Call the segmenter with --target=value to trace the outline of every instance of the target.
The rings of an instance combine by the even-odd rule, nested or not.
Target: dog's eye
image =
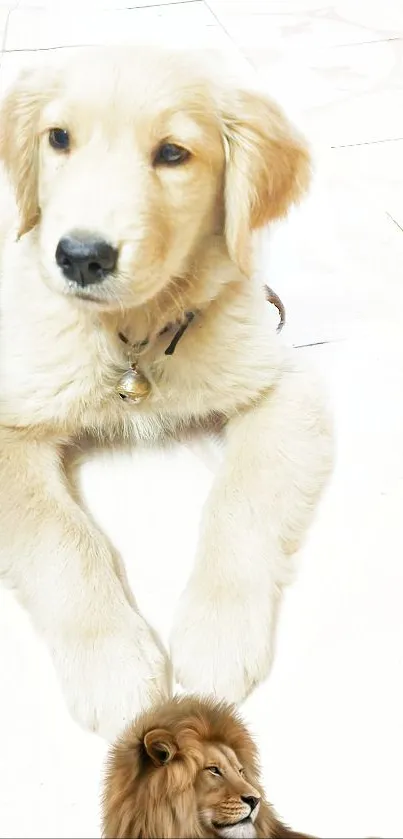
[[[58,128],[54,128],[49,131],[49,143],[54,150],[64,151],[68,151],[70,144],[70,140],[69,133],[64,129]]]
[[[189,151],[182,147],[175,144],[167,143],[163,143],[158,149],[154,158],[154,165],[177,165],[188,159],[190,155]]]
[[[205,768],[212,774],[216,776],[220,776],[222,775],[221,771],[218,767],[213,765],[214,766],[209,766]]]

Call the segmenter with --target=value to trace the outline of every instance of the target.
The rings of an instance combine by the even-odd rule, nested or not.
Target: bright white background
[[[27,3],[0,3],[0,34],[3,38],[0,84],[3,91],[23,63],[40,60],[50,48],[114,40],[161,41],[180,45],[221,46],[238,59],[251,61],[266,87],[291,109],[312,140],[317,160],[316,180],[309,201],[263,245],[263,273],[285,301],[289,317],[286,339],[295,344],[325,342],[299,351],[322,369],[335,412],[338,441],[337,469],[309,539],[298,560],[298,577],[287,593],[281,615],[276,661],[270,678],[248,701],[243,710],[260,743],[267,793],[283,817],[295,827],[325,837],[403,837],[402,785],[403,723],[403,338],[403,193],[403,13],[401,0],[213,0],[209,4],[196,0],[156,6],[149,0],[127,10],[123,2]],[[10,593],[0,589],[0,837],[92,837],[99,835],[98,796],[105,743],[79,729],[67,716],[47,653]],[[81,485],[88,504],[126,559],[130,580],[145,614],[166,639],[175,603],[192,562],[201,507],[213,476],[215,450],[207,443],[198,450],[175,449],[165,453],[100,454],[84,466]]]

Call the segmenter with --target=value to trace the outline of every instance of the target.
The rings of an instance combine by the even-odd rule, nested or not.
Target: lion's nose
[[[256,808],[259,803],[260,799],[259,797],[255,796],[241,796],[241,800],[246,804],[250,806],[250,812],[252,813]]]
[[[65,277],[82,287],[92,284],[102,282],[114,269],[117,263],[118,253],[116,249],[106,241],[89,233],[76,232],[61,238],[56,248],[55,259]]]

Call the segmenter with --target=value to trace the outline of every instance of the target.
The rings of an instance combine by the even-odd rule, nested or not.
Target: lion
[[[306,835],[293,832],[281,823],[265,796],[260,780],[257,749],[234,706],[208,699],[189,697],[172,699],[140,715],[124,732],[111,749],[108,758],[102,804],[102,829],[104,839],[209,839],[214,836],[229,839],[308,839]]]

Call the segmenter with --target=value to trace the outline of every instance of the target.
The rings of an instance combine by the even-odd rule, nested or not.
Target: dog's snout
[[[55,257],[56,261],[66,278],[83,287],[92,284],[101,282],[116,268],[118,253],[114,247],[104,240],[90,234],[82,234],[74,233],[61,238],[57,246]]]
[[[259,803],[260,799],[259,797],[255,796],[247,795],[249,796],[241,796],[241,800],[246,804],[250,806],[250,812],[252,813],[256,808]]]

